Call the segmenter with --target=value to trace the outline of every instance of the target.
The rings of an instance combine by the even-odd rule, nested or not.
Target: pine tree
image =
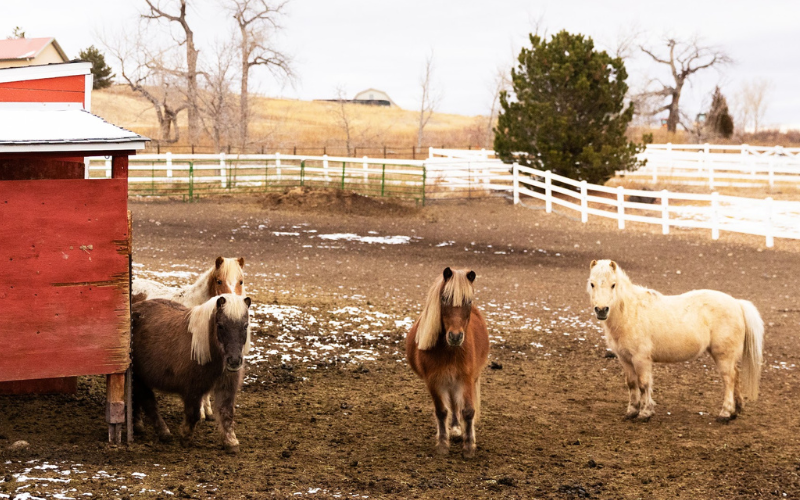
[[[722,94],[718,85],[713,92],[711,105],[706,122],[706,127],[713,135],[720,136],[727,139],[732,136],[734,129],[734,124],[727,105],[726,99]]]
[[[93,82],[93,90],[106,88],[112,85],[115,74],[112,73],[112,69],[106,64],[103,54],[96,48],[93,45],[88,48],[81,51],[78,56],[80,60],[92,63],[92,73],[94,77]]]
[[[495,152],[505,161],[546,169],[563,176],[595,183],[603,183],[618,170],[627,170],[639,166],[636,155],[642,148],[627,140],[625,133],[633,114],[633,104],[625,105],[627,72],[621,59],[611,57],[605,52],[596,51],[591,38],[562,31],[548,41],[537,35],[530,35],[531,47],[522,49],[518,59],[519,65],[512,72],[513,96],[506,92],[501,93],[501,111],[495,131]]]

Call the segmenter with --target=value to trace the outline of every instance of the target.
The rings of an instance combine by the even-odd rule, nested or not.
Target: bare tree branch
[[[424,133],[424,129],[439,103],[441,97],[433,87],[433,75],[435,68],[433,51],[427,57],[420,82],[421,94],[418,131],[417,138],[417,147],[421,147]]]

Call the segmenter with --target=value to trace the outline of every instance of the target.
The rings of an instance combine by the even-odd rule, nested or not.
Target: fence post
[[[167,177],[171,177],[173,176],[172,171],[172,153],[167,151],[166,156],[166,164],[167,172],[166,170]]]
[[[329,168],[328,155],[324,153],[323,158],[323,165],[325,180],[326,182],[330,182],[329,172]]]
[[[549,170],[545,172],[545,195],[546,209],[546,213],[552,213],[552,172]]]
[[[621,186],[617,186],[617,196],[618,218],[618,227],[620,230],[625,229],[625,221],[624,214],[625,216],[624,207],[624,188]]]
[[[481,151],[481,156],[484,160],[488,160],[488,155],[486,152],[485,148],[482,148]]]
[[[588,213],[587,208],[588,210],[587,189],[587,183],[584,179],[581,183],[581,222],[584,223],[588,222]]]
[[[111,178],[112,173],[111,175],[112,162],[111,157],[107,157],[105,161],[105,165],[106,173],[105,177],[107,178]]]
[[[430,159],[433,158],[433,147],[431,146],[429,146],[428,151],[429,149],[429,154],[428,158]]]
[[[773,198],[768,196],[765,200],[765,205],[766,211],[765,218],[766,246],[771,249],[774,245],[774,240],[772,219],[773,203]]]
[[[220,179],[222,188],[227,188],[227,176],[225,158],[225,153],[221,151],[220,156]]]
[[[770,189],[772,189],[774,185],[774,156],[770,156],[769,158],[768,165],[768,180]]]
[[[363,176],[364,180],[364,184],[368,184],[368,170],[369,166],[368,162],[368,158],[367,156],[363,156],[362,161],[363,159],[363,168],[364,172]]]
[[[193,200],[194,182],[194,178],[193,161],[189,161],[189,199],[191,203]]]
[[[267,191],[268,189],[268,160],[265,159],[265,163],[264,167],[265,171],[264,176],[264,190]]]
[[[384,163],[382,166],[381,187],[381,196],[383,197],[385,194],[385,180],[386,166]]]
[[[519,166],[516,162],[512,164],[513,182],[513,204],[516,205],[520,203],[519,182]]]
[[[426,184],[427,170],[426,165],[423,164],[423,172],[422,193],[422,206],[425,206],[426,192]]]
[[[301,160],[300,171],[300,183],[301,187],[304,186],[305,168],[305,160]]]
[[[670,141],[666,146],[667,155],[668,159],[668,168],[671,170],[673,167],[674,169],[673,152],[672,144]]]
[[[275,155],[276,159],[276,171],[278,182],[282,181],[281,180],[281,164],[280,153],[278,152],[277,151]]]
[[[709,161],[708,165],[709,183],[709,188],[713,190],[715,188],[714,173],[714,169],[713,165]]]
[[[345,188],[345,175],[346,163],[344,160],[342,163],[342,167],[341,186],[341,190],[344,190]]]
[[[719,202],[718,198],[719,196],[718,192],[714,191],[711,196],[711,206],[712,212],[711,216],[712,234],[712,240],[718,240],[720,232],[719,225],[719,213],[718,215]]]
[[[661,191],[662,219],[662,234],[669,234],[669,209],[668,211],[669,204],[668,197],[669,193],[666,189]]]
[[[742,167],[742,171],[744,171],[745,166],[749,164],[748,153],[748,144],[742,144],[740,154],[740,163]],[[754,177],[756,173],[755,169],[751,169],[752,174]]]
[[[85,157],[84,160],[84,179],[89,179],[90,177],[90,171],[91,161],[89,157]]]

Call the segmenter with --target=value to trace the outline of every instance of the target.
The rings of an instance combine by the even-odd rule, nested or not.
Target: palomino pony
[[[132,302],[160,298],[177,302],[187,307],[193,307],[204,303],[213,297],[228,293],[245,296],[243,265],[244,267],[244,258],[225,258],[220,256],[215,260],[215,265],[203,273],[193,284],[178,288],[171,288],[152,280],[142,279],[134,279],[132,285]],[[213,412],[210,399],[207,395],[203,400],[203,405],[201,411],[201,419],[213,420]]]
[[[695,358],[707,351],[714,360],[724,383],[723,407],[717,419],[725,423],[736,417],[744,408],[744,395],[752,400],[757,399],[763,351],[764,324],[756,307],[749,301],[736,299],[722,292],[710,290],[694,290],[681,295],[669,296],[633,284],[625,273],[615,262],[608,260],[592,261],[587,288],[595,314],[602,323],[608,345],[619,358],[626,376],[630,397],[625,419],[638,418],[647,421],[654,413],[654,402],[652,398],[652,363],[684,362]],[[741,361],[741,371],[737,365]]]
[[[250,299],[233,294],[225,294],[211,299],[203,304],[190,309],[174,302],[162,299],[147,300],[133,304],[131,313],[132,329],[134,418],[138,432],[143,430],[141,415],[143,409],[155,426],[160,440],[167,441],[171,439],[170,431],[159,414],[153,389],[180,394],[184,403],[184,420],[181,430],[182,445],[188,446],[199,418],[203,396],[213,389],[215,407],[225,450],[236,454],[239,444],[233,428],[236,395],[243,378],[244,356],[247,352]]]
[[[488,360],[489,340],[484,318],[478,309],[472,304],[474,295],[473,282],[476,276],[474,271],[452,270],[448,267],[430,288],[419,319],[412,327],[406,338],[406,352],[409,363],[414,372],[424,380],[433,400],[437,422],[437,451],[441,454],[449,453],[449,438],[451,430],[454,437],[461,435],[463,426],[463,456],[468,459],[476,454],[475,427],[480,411],[480,375]],[[448,411],[451,418],[448,426]]]

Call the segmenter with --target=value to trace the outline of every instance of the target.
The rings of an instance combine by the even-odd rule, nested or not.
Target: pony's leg
[[[134,379],[133,390],[134,388],[134,399],[154,425],[158,436],[159,440],[163,442],[168,442],[173,438],[168,427],[160,415],[154,393],[151,389],[143,384],[139,383]]]
[[[239,442],[234,431],[234,420],[236,395],[244,376],[244,370],[241,370],[234,374],[226,373],[215,385],[213,390],[214,400],[214,410],[223,442],[223,446],[226,452],[233,454],[239,452]]]
[[[626,379],[626,383],[629,390],[629,402],[626,413],[625,419],[631,419],[635,418],[639,415],[641,399],[637,375],[633,365],[619,357]]]
[[[734,372],[734,376],[735,380],[734,385],[735,415],[741,414],[744,409],[744,399],[741,393],[740,368],[736,364]]]
[[[461,423],[459,419],[461,415],[461,410],[463,406],[463,389],[456,384],[452,389],[450,393],[450,431],[449,429],[451,439],[460,439],[462,436],[462,432]]]
[[[461,411],[462,419],[464,423],[464,437],[462,454],[464,458],[471,458],[475,456],[476,446],[475,425],[475,418],[476,414],[475,405],[475,389],[476,383],[472,381],[467,381],[463,386],[463,408]]]
[[[210,392],[209,394],[204,395],[202,400],[201,411],[201,420],[213,421],[215,419],[210,398]]]
[[[652,398],[652,385],[653,381],[652,372],[652,361],[648,359],[634,359],[634,369],[638,378],[639,389],[641,400],[639,406],[639,411],[638,418],[645,421],[649,420],[654,413],[654,409],[655,403]]]
[[[435,415],[437,422],[437,440],[436,451],[440,454],[447,454],[449,451],[449,436],[447,422],[448,410],[443,396],[447,396],[440,393],[438,388],[431,385],[428,388],[434,403]]]
[[[192,437],[196,426],[200,419],[201,401],[202,397],[192,396],[184,398],[184,420],[181,427],[181,443],[184,447],[188,447],[191,443]]]
[[[143,414],[140,397],[141,397],[136,381],[134,380],[132,388],[133,388],[132,406],[133,424],[133,429],[135,434],[144,434],[145,430],[143,419]]]
[[[723,380],[723,390],[724,392],[722,410],[716,419],[721,422],[727,422],[736,417],[737,411],[735,400],[735,388],[737,380],[736,367],[736,361],[730,355],[726,356],[721,354],[714,357],[712,351],[712,355],[716,362],[718,370]]]

